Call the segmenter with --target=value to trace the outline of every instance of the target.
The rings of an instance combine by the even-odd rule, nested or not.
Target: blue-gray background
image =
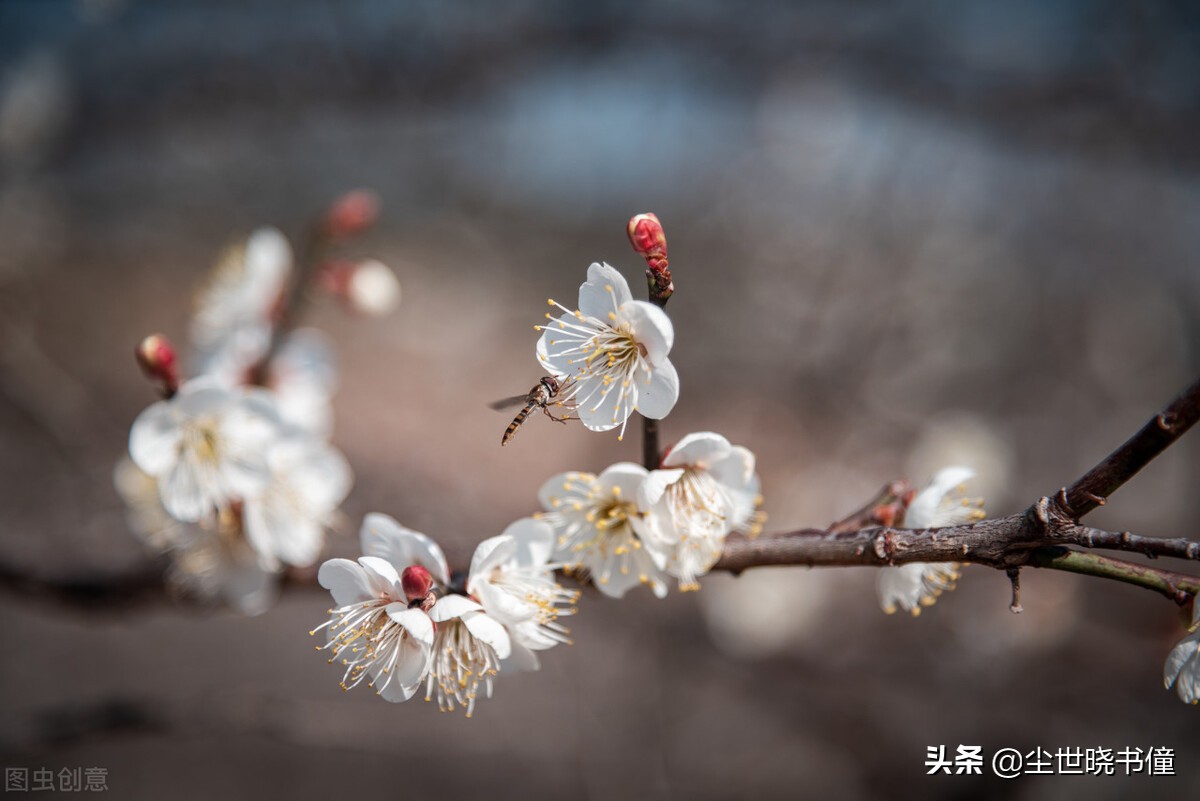
[[[758,452],[772,528],[826,524],[896,476],[920,481],[949,460],[975,463],[991,512],[1009,513],[1067,482],[1114,446],[1200,371],[1200,15],[1190,3],[743,2],[181,2],[0,0],[0,558],[35,575],[106,575],[144,560],[109,481],[132,418],[153,397],[128,358],[133,342],[154,329],[182,339],[192,290],[230,235],[269,222],[291,233],[340,190],[370,185],[384,198],[384,218],[361,248],[391,264],[404,283],[404,304],[386,321],[350,320],[331,304],[316,305],[308,319],[337,336],[344,369],[335,436],[358,478],[330,552],[352,556],[362,513],[381,510],[438,538],[461,565],[475,543],[535,508],[535,490],[549,473],[637,458],[637,443],[536,422],[502,453],[496,444],[504,423],[484,405],[536,381],[532,329],[548,295],[570,301],[589,261],[606,259],[641,284],[623,229],[630,214],[653,209],[667,225],[678,292],[671,305],[683,394],[666,436],[713,428]],[[588,597],[573,624],[578,644],[547,654],[541,674],[504,678],[471,722],[416,702],[394,708],[365,692],[345,694],[306,634],[327,608],[318,592],[292,593],[259,619],[160,607],[86,617],[8,597],[0,605],[0,749],[6,766],[108,766],[112,797],[157,799],[379,797],[459,798],[1020,797],[1195,795],[1200,788],[1200,717],[1161,689],[1161,660],[1183,631],[1170,604],[1142,590],[1071,576],[1025,572],[1025,614],[1010,615],[1005,576],[973,567],[956,591],[916,620],[879,613],[870,570],[787,570],[709,580],[700,595]],[[925,748],[1174,746],[1180,775],[1173,779],[925,777]],[[1184,440],[1094,515],[1095,524],[1158,535],[1197,535],[1200,444]]]

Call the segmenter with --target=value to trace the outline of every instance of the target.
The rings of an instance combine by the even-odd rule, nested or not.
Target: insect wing
[[[519,395],[511,396],[488,404],[490,408],[498,411],[502,411],[524,403],[528,402],[529,398],[529,393],[525,393]]]

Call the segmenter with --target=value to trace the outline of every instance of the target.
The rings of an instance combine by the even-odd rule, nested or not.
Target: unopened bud
[[[391,269],[379,261],[373,260],[365,260],[355,265],[348,278],[345,293],[346,299],[354,310],[370,316],[382,316],[391,312],[399,305],[401,297],[401,284]]]
[[[136,348],[135,356],[140,367],[147,376],[161,385],[162,390],[167,397],[173,396],[179,387],[178,365],[175,351],[169,340],[162,334],[154,334],[144,338]]]
[[[647,276],[650,300],[660,307],[664,306],[674,291],[671,273],[668,265],[666,236],[661,223],[654,213],[640,213],[631,218],[627,228],[628,235],[634,250],[645,259],[648,267]]]
[[[331,239],[343,239],[359,235],[375,223],[379,213],[379,198],[372,190],[358,189],[346,193],[340,197],[330,206],[323,219],[323,230]]]
[[[644,257],[652,270],[665,268],[667,260],[667,243],[664,230],[661,223],[654,213],[642,213],[630,218],[627,231],[631,243],[635,251]]]
[[[401,584],[408,601],[420,601],[426,599],[433,587],[433,577],[427,569],[417,564],[404,569],[401,576]]]

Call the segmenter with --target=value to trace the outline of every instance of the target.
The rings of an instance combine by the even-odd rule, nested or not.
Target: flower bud
[[[407,599],[411,602],[424,600],[432,590],[433,584],[433,577],[427,569],[417,564],[404,569],[401,576],[401,583]]]
[[[379,212],[379,198],[372,190],[358,189],[346,193],[337,199],[326,212],[322,222],[323,232],[332,239],[346,239],[362,233],[375,223]]]
[[[631,243],[635,251],[646,259],[650,269],[656,271],[666,267],[667,257],[667,244],[664,230],[661,223],[654,213],[643,213],[636,215],[630,219],[627,231]]]
[[[349,276],[346,288],[346,299],[356,311],[371,316],[382,316],[388,314],[398,306],[401,296],[401,286],[397,278],[390,268],[377,260],[366,260],[356,264]]]
[[[169,340],[162,334],[154,334],[144,338],[135,349],[136,360],[146,376],[161,384],[163,392],[169,397],[174,395],[179,385],[178,365],[175,351]]]

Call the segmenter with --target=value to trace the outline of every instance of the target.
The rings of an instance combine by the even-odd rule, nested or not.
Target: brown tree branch
[[[1006,571],[1026,566],[1086,574],[1145,587],[1181,603],[1200,592],[1200,577],[1128,562],[1064,546],[1112,550],[1200,562],[1200,543],[1182,539],[1161,539],[1082,526],[1077,518],[1097,505],[1095,489],[1110,494],[1190,427],[1200,415],[1200,383],[1196,382],[1115,452],[1055,498],[1043,497],[1022,513],[960,526],[912,530],[883,526],[850,529],[874,519],[880,504],[899,496],[902,486],[889,484],[873,502],[828,529],[804,529],[756,538],[731,535],[714,569],[738,573],[753,567],[776,565],[838,566],[887,566],[918,562],[950,562],[978,564]],[[34,577],[0,564],[0,590],[81,609],[102,610],[168,598],[161,564],[114,579],[49,579]],[[316,586],[311,573],[284,576],[284,589]]]
[[[1059,502],[1067,515],[1077,520],[1098,506],[1104,505],[1108,497],[1180,437],[1200,419],[1200,378],[1161,412],[1149,421],[1134,435],[1060,494]]]

